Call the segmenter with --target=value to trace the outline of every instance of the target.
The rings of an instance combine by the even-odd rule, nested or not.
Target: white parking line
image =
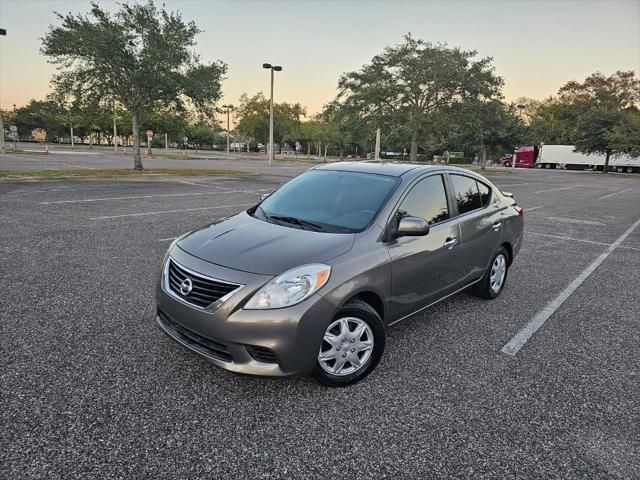
[[[181,180],[179,180],[176,182],[183,184],[198,186],[203,186],[213,188],[228,190],[232,190],[226,187],[223,187],[207,184],[193,182]]]
[[[528,185],[528,183],[517,183],[515,184],[498,184],[498,187],[503,188],[501,187],[506,187],[519,186]]]
[[[550,217],[545,217],[546,219],[559,222],[573,224],[591,225],[598,226],[604,226],[607,224],[600,222],[580,219],[567,217],[558,217],[552,216]]]
[[[144,212],[128,214],[113,215],[107,216],[89,217],[90,220],[97,220],[118,218],[143,216],[152,215],[186,212],[191,211],[206,210],[222,208],[242,207],[251,206],[255,203],[250,203],[248,204],[220,205],[220,206],[203,207],[183,209],[171,210],[148,212]]]
[[[236,190],[228,190],[230,191],[218,192],[197,192],[187,193],[167,194],[145,195],[133,196],[113,197],[97,198],[87,199],[65,200],[58,201],[40,202],[41,205],[67,204],[74,203],[83,203],[107,201],[113,201],[135,199],[150,198],[173,197],[199,196],[204,195],[228,194],[231,193],[253,193],[257,194],[261,192],[261,190],[252,191]]]
[[[565,240],[575,241],[579,242],[595,244],[605,246],[610,246],[611,244],[603,242],[594,241],[583,239],[579,239],[575,238],[549,234],[540,233],[538,232],[526,231],[526,234],[528,234],[547,237]]]
[[[581,185],[575,185],[570,187],[566,187],[550,189],[547,190],[537,191],[533,193],[535,194],[550,192],[555,191],[568,190],[577,188],[585,186],[580,184]]]
[[[515,356],[519,351],[533,335],[560,307],[580,286],[608,257],[640,224],[640,218],[634,223],[593,262],[587,267],[559,294],[532,318],[511,340],[502,347],[501,352],[506,354]]]
[[[599,198],[599,199],[603,199],[607,198],[620,194],[627,192],[633,189],[630,188],[628,189],[627,189],[610,194],[600,197]]]
[[[159,242],[171,241],[176,239],[177,238],[179,237],[167,237],[169,238],[158,239]]]
[[[557,235],[547,234],[536,232],[530,231],[526,231],[526,234],[528,234],[559,239],[561,240],[565,240],[574,242],[578,242],[587,243],[609,247],[612,244],[608,243],[595,241],[584,239],[563,236]],[[618,248],[625,249],[640,251],[640,248],[633,247],[620,245]]]
[[[531,211],[545,207],[541,205],[542,206],[529,207],[531,208],[525,208],[525,212]]]

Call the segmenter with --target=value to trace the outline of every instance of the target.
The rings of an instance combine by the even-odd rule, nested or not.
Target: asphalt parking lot
[[[0,182],[0,321],[2,406],[0,410],[0,478],[466,478],[553,478],[640,479],[640,227],[640,179],[636,176],[546,171],[490,172],[489,177],[504,190],[511,191],[526,210],[526,240],[501,297],[489,302],[461,293],[391,328],[381,365],[362,383],[343,389],[327,389],[306,378],[275,379],[240,376],[216,368],[175,344],[155,327],[154,289],[162,257],[172,238],[188,230],[245,209],[303,167],[278,169],[248,178],[220,177],[154,177]],[[534,318],[547,319],[513,355],[502,351]]]

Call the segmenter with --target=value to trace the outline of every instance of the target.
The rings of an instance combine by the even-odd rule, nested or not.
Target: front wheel
[[[482,279],[474,285],[473,292],[479,297],[487,299],[493,299],[499,296],[505,285],[507,277],[509,265],[509,261],[508,254],[504,247],[500,247],[493,257],[490,265]]]
[[[346,386],[354,384],[365,378],[375,367],[381,358],[385,344],[385,330],[381,319],[377,312],[368,304],[360,300],[352,300],[339,310],[334,320],[326,329],[319,349],[316,367],[313,373],[314,378],[321,383],[334,387]]]

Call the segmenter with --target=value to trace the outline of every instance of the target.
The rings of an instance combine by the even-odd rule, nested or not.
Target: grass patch
[[[247,172],[232,170],[206,169],[160,168],[149,168],[141,171],[137,171],[132,169],[73,169],[51,170],[38,170],[21,172],[11,171],[0,171],[0,178],[25,178],[23,177],[38,178],[75,177],[121,176],[167,175],[188,176],[248,176],[253,174]]]

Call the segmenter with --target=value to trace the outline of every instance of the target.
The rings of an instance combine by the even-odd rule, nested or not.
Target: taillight
[[[524,213],[524,209],[518,206],[514,206],[514,208],[519,215],[523,215]]]

